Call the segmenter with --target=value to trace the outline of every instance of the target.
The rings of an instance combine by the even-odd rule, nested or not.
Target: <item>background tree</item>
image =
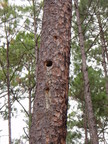
[[[102,9],[102,1],[100,1],[97,5],[97,0],[94,4],[94,1],[84,1],[84,0],[79,2],[80,15],[81,21],[82,30],[84,38],[84,43],[87,61],[89,77],[90,81],[91,96],[92,98],[94,113],[96,118],[96,122],[98,127],[99,141],[103,142],[107,140],[107,137],[103,138],[102,131],[104,124],[104,121],[106,124],[106,118],[104,117],[107,117],[105,110],[106,112],[108,109],[106,99],[106,94],[104,85],[106,80],[105,79],[102,67],[102,56],[100,44],[100,40],[99,35],[100,37],[100,32],[98,28],[98,24],[95,13],[98,4],[100,5],[101,9],[102,23],[103,21],[102,26],[104,30],[104,36],[105,36],[107,32],[106,33],[107,28],[105,20],[106,20],[106,16],[107,10],[106,8]],[[76,23],[76,17],[74,13],[74,9],[73,8],[72,27],[73,32],[72,39],[72,61],[74,73],[75,74],[71,76],[70,85],[70,91],[69,95],[72,96],[78,101],[80,109],[83,113],[83,109],[84,101],[83,103],[84,90],[82,80],[83,82],[81,63],[81,55],[79,49],[78,35],[78,31]],[[73,126],[73,129],[77,126],[80,129],[77,131],[75,131],[76,135],[77,135],[79,130],[82,130],[84,127],[83,123],[83,119],[85,114],[82,113],[82,117],[80,122],[80,120],[78,120],[79,125],[74,125],[70,127],[72,125],[69,124],[70,134],[74,132],[72,129]],[[82,143],[84,136],[83,131],[81,134],[81,141],[77,142],[74,140],[75,143]],[[89,141],[89,130],[87,125],[88,139]],[[77,111],[76,114],[73,118],[73,119],[77,117]],[[70,120],[69,118],[69,123],[70,123],[72,122],[71,118]],[[106,134],[107,130],[105,130],[104,137]]]
[[[10,101],[11,105],[11,111],[12,115],[16,115],[15,114],[13,110],[17,111],[17,108],[14,107],[14,103],[16,102],[21,106],[27,117],[29,117],[29,122],[28,120],[26,124],[30,126],[31,116],[32,106],[33,100],[33,96],[35,92],[34,88],[36,84],[34,74],[35,70],[34,72],[35,67],[33,63],[35,63],[35,59],[36,57],[34,53],[35,53],[34,33],[34,29],[26,29],[29,27],[34,24],[32,18],[29,18],[28,12],[30,12],[33,18],[33,7],[30,2],[30,6],[23,7],[21,6],[10,5],[7,0],[7,5],[5,6],[4,3],[6,2],[1,3],[3,8],[5,7],[6,19],[7,21],[4,20],[3,15],[3,10],[1,8],[1,29],[3,30],[5,24],[7,28],[5,32],[10,34],[8,35],[9,41],[9,45],[8,58],[10,62],[9,74],[10,78],[9,82],[10,84],[10,90],[9,90],[11,97]],[[5,86],[6,83],[5,78],[7,74],[7,72],[5,68],[6,63],[5,59],[7,59],[6,55],[5,46],[5,42],[1,45],[0,49],[1,53],[1,59],[0,61],[2,69],[1,70],[1,84]],[[4,117],[6,120],[7,118],[7,113],[8,115],[7,108],[7,101],[5,104],[0,107],[1,113]],[[35,7],[36,7],[37,11],[36,10],[37,24],[40,26],[39,24],[41,20],[38,18],[41,10],[42,8],[42,3],[40,6],[39,2]],[[28,113],[28,109],[24,108],[24,107],[21,101],[28,99],[28,96],[24,96],[29,94],[29,111]],[[2,102],[6,95],[6,91],[3,89],[6,87],[1,87],[1,94]],[[24,20],[23,27],[20,20],[21,17],[22,19],[22,14]],[[37,42],[39,47],[39,35],[36,34],[38,38]],[[27,138],[29,138],[29,134],[27,134],[29,132],[26,132],[27,136]],[[29,130],[28,126],[27,126],[26,130],[23,131],[27,131]],[[1,35],[1,38],[4,39],[4,35]],[[8,6],[8,10],[6,9]]]
[[[77,17],[78,30],[79,34],[79,41],[81,50],[82,62],[82,68],[84,80],[84,94],[85,102],[85,106],[87,109],[88,125],[89,123],[90,134],[92,143],[95,144],[97,143],[98,144],[98,139],[97,134],[96,125],[94,117],[92,102],[91,98],[90,87],[88,73],[86,61],[86,58],[84,46],[84,41],[81,25],[79,11],[78,6],[78,2],[77,0],[73,1],[75,2],[75,9]]]

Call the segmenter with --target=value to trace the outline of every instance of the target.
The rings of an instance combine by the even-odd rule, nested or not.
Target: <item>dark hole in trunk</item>
[[[54,39],[57,40],[59,38],[56,36],[54,36]]]
[[[50,89],[49,88],[48,86],[45,90],[46,94],[48,94]]]
[[[47,60],[46,62],[46,66],[49,67],[53,66],[52,65],[52,61],[51,60]]]

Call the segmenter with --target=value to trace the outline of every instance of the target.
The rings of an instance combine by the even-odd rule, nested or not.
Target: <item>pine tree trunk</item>
[[[11,144],[11,108],[10,95],[10,83],[9,70],[9,43],[7,39],[7,84],[8,98],[8,124],[9,138],[9,144]]]
[[[107,49],[105,43],[104,33],[103,30],[100,16],[101,15],[97,14],[98,24],[99,24],[100,36],[101,44],[102,48],[102,52],[103,64],[104,71],[105,75],[106,83],[106,87],[107,99],[108,97],[108,78],[107,69],[106,62],[105,58],[107,54]],[[105,53],[106,53],[106,54],[105,55]]]
[[[87,111],[85,103],[84,106],[84,123],[85,135],[85,144],[88,144],[88,137],[87,124]]]
[[[34,0],[32,0],[33,9],[33,13],[34,27],[34,31],[35,45],[35,54],[36,60],[35,58],[36,62],[35,73],[36,82],[37,81],[37,77],[38,65],[38,58],[39,54],[38,49],[38,44],[37,31],[37,23],[36,12],[36,8],[35,10],[36,6],[36,1]],[[37,82],[35,83],[37,84]],[[36,85],[36,86],[37,86],[38,85]]]
[[[10,79],[9,70],[10,66],[9,57],[9,44],[7,30],[6,24],[4,24],[4,26],[6,37],[6,52],[7,66],[6,78],[7,82],[7,88],[8,102],[8,131],[9,137],[8,135],[9,139],[9,144],[11,144],[11,106],[10,93]],[[5,20],[6,22],[6,17]]]
[[[31,88],[29,88],[29,138],[30,136],[30,129],[31,117]]]
[[[44,8],[43,23],[42,27],[41,44],[39,52],[39,58],[38,63],[39,65],[37,75],[37,85],[36,96],[34,102],[34,104],[32,122],[30,137],[30,144],[65,144],[66,142],[66,131],[67,113],[68,91],[69,69],[70,50],[71,28],[71,10],[72,4],[71,0],[66,0],[68,1],[62,0],[63,1],[49,0],[44,0]]]
[[[82,59],[82,66],[84,81],[84,96],[86,104],[87,111],[88,121],[90,133],[91,140],[93,144],[98,144],[98,138],[97,134],[96,125],[93,112],[93,108],[91,99],[90,88],[88,74],[87,66],[86,61],[86,57],[84,47],[84,38],[82,32],[81,24],[80,22],[80,18],[78,6],[78,0],[74,0],[75,5],[75,9],[77,17],[77,21],[79,34],[79,38],[81,51]]]
[[[31,102],[32,104],[31,99],[31,83],[30,70],[30,64],[29,67],[29,86],[28,90],[29,94],[29,139],[30,137],[30,133],[31,121],[31,115],[32,117],[31,108]],[[29,143],[30,143],[30,142],[29,141]]]

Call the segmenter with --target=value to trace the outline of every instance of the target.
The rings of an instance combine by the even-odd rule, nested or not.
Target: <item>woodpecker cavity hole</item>
[[[49,87],[48,88],[47,86],[46,91],[49,91]]]
[[[70,8],[67,9],[70,13],[71,9]]]
[[[47,60],[45,64],[47,68],[48,67],[51,67],[52,65],[52,61],[51,60]]]
[[[49,88],[48,86],[45,90],[46,94],[50,93],[49,92]]]
[[[56,36],[54,36],[54,39],[57,40],[59,38]]]

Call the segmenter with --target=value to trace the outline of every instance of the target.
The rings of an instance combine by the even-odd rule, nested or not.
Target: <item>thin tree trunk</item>
[[[71,30],[71,10],[72,4],[71,0],[64,0],[60,1],[52,0],[44,0],[44,8],[43,23],[42,27],[41,44],[39,52],[39,58],[38,63],[39,65],[37,75],[37,85],[36,96],[34,102],[34,104],[32,122],[30,137],[30,144],[65,144],[66,142],[66,131],[67,113],[68,91],[69,69],[70,48]]]
[[[88,121],[90,133],[91,140],[93,144],[98,144],[98,138],[97,134],[96,125],[94,117],[93,108],[91,99],[90,88],[88,74],[87,66],[86,61],[86,57],[84,47],[84,38],[82,32],[81,24],[80,22],[80,18],[78,6],[78,0],[74,0],[75,5],[75,9],[77,17],[77,21],[79,34],[79,38],[81,51],[82,59],[82,66],[84,81],[84,96],[86,104],[87,111]]]
[[[7,82],[8,96],[8,124],[9,138],[9,144],[11,144],[11,103],[10,100],[11,102],[10,97],[10,82],[9,69],[9,43],[7,39]]]
[[[30,137],[30,133],[31,121],[31,115],[32,117],[31,112],[31,84],[30,71],[30,65],[29,67],[29,89],[28,87],[29,93],[29,139]],[[30,143],[30,142],[29,141],[29,143]]]
[[[6,37],[6,45],[7,51],[6,52],[7,66],[7,72],[6,76],[7,82],[7,87],[8,101],[8,126],[9,140],[9,144],[11,144],[11,104],[10,100],[11,102],[10,95],[10,79],[9,70],[10,66],[9,57],[9,44],[7,31],[6,24],[4,24],[5,31]],[[5,21],[6,23],[6,18]]]
[[[8,124],[9,138],[9,144],[11,144],[11,108],[10,95],[10,83],[9,70],[9,43],[7,39],[7,84],[8,98]]]
[[[37,78],[38,64],[38,56],[39,56],[38,52],[39,54],[38,49],[38,44],[37,31],[37,24],[36,11],[36,1],[34,0],[32,0],[33,8],[33,12],[34,26],[34,30],[35,44],[35,51],[36,61],[36,65],[35,74],[36,80],[37,82]]]
[[[105,57],[107,56],[107,49],[105,43],[104,33],[103,30],[100,16],[101,15],[97,14],[98,24],[99,24],[100,36],[101,44],[102,48],[102,52],[103,64],[104,71],[105,75],[106,83],[106,87],[107,99],[108,97],[108,77],[107,70],[106,61]],[[105,53],[106,53],[106,54],[105,55]]]
[[[87,124],[87,111],[85,103],[84,106],[84,123],[85,135],[85,144],[88,144],[88,137]]]
[[[36,8],[36,1],[34,0],[32,0],[33,10],[33,17],[34,23],[33,21],[34,25],[34,31],[35,45],[35,52],[36,60],[35,58],[36,63],[35,61],[36,65],[35,70],[35,76],[37,82],[37,78],[38,64],[38,54],[39,56],[38,51],[38,45],[37,30],[37,24],[36,11],[35,6]],[[30,133],[31,129],[30,131],[31,127],[32,116],[31,107],[31,102],[32,104],[31,97],[31,87],[30,82],[31,84],[30,80],[30,76],[29,79],[29,144],[30,142]],[[36,85],[37,87],[37,83],[36,81]]]

